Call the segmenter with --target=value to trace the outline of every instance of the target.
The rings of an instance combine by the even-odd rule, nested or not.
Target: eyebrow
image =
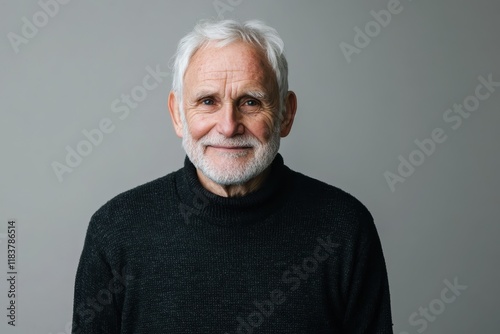
[[[262,91],[258,90],[250,90],[243,93],[242,96],[249,96],[253,98],[267,100],[269,99],[269,95],[266,93]],[[194,95],[193,98],[196,101],[206,97],[217,95],[217,93],[211,90],[201,90]]]
[[[249,91],[244,94],[257,99],[262,99],[267,100],[269,95],[261,91]]]
[[[207,90],[202,90],[198,92],[193,96],[194,101],[195,100],[199,100],[206,97],[213,96],[215,93],[213,91]]]

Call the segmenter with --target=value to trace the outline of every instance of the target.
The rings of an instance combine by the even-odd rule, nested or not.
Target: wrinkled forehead
[[[246,78],[250,80],[256,80],[264,82],[275,82],[276,78],[273,70],[267,59],[263,50],[249,43],[238,41],[224,46],[220,46],[215,42],[210,42],[205,45],[196,51],[191,58],[184,77],[185,83],[201,80],[210,80],[225,79],[229,76],[235,79],[242,78]]]

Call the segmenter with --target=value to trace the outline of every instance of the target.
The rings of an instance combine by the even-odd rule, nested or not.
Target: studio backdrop
[[[166,103],[172,80],[170,61],[180,38],[190,31],[198,20],[208,18],[259,19],[277,29],[283,39],[290,70],[289,81],[298,98],[298,112],[290,135],[282,141],[280,151],[288,167],[348,191],[366,205],[373,215],[381,240],[388,269],[395,333],[497,333],[500,325],[498,309],[500,271],[498,264],[500,161],[500,86],[499,1],[489,0],[321,0],[94,1],[66,0],[0,1],[0,148],[0,333],[47,334],[70,333],[74,280],[89,219],[100,206],[119,193],[181,168],[185,154],[171,123]]]

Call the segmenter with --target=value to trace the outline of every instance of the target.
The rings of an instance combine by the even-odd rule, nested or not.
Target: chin
[[[235,157],[225,156],[227,157],[215,159],[204,158],[199,167],[203,174],[216,183],[222,185],[238,185],[246,183],[258,175],[260,171],[255,169],[255,163],[248,157]]]
[[[252,143],[250,139],[244,143],[240,142],[239,145],[244,145],[248,148],[236,149],[227,149],[214,147],[212,143],[217,142],[217,140],[211,140],[210,146],[202,142],[193,140],[186,128],[183,138],[182,144],[189,158],[196,168],[202,172],[206,177],[217,184],[225,186],[232,185],[242,185],[256,177],[266,170],[271,164],[277,154],[280,145],[279,128],[277,127],[267,143],[261,144],[256,140]],[[229,144],[226,140],[225,145]]]

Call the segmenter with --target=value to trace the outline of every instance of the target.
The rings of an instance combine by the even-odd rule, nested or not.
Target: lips
[[[239,154],[237,155],[243,154],[247,154],[252,147],[246,146],[226,146],[214,145],[210,145],[205,147],[210,150],[213,150],[214,153],[218,151],[218,154]]]
[[[218,149],[236,150],[249,149],[253,147],[247,146],[227,146],[211,145],[207,145],[210,147]]]

